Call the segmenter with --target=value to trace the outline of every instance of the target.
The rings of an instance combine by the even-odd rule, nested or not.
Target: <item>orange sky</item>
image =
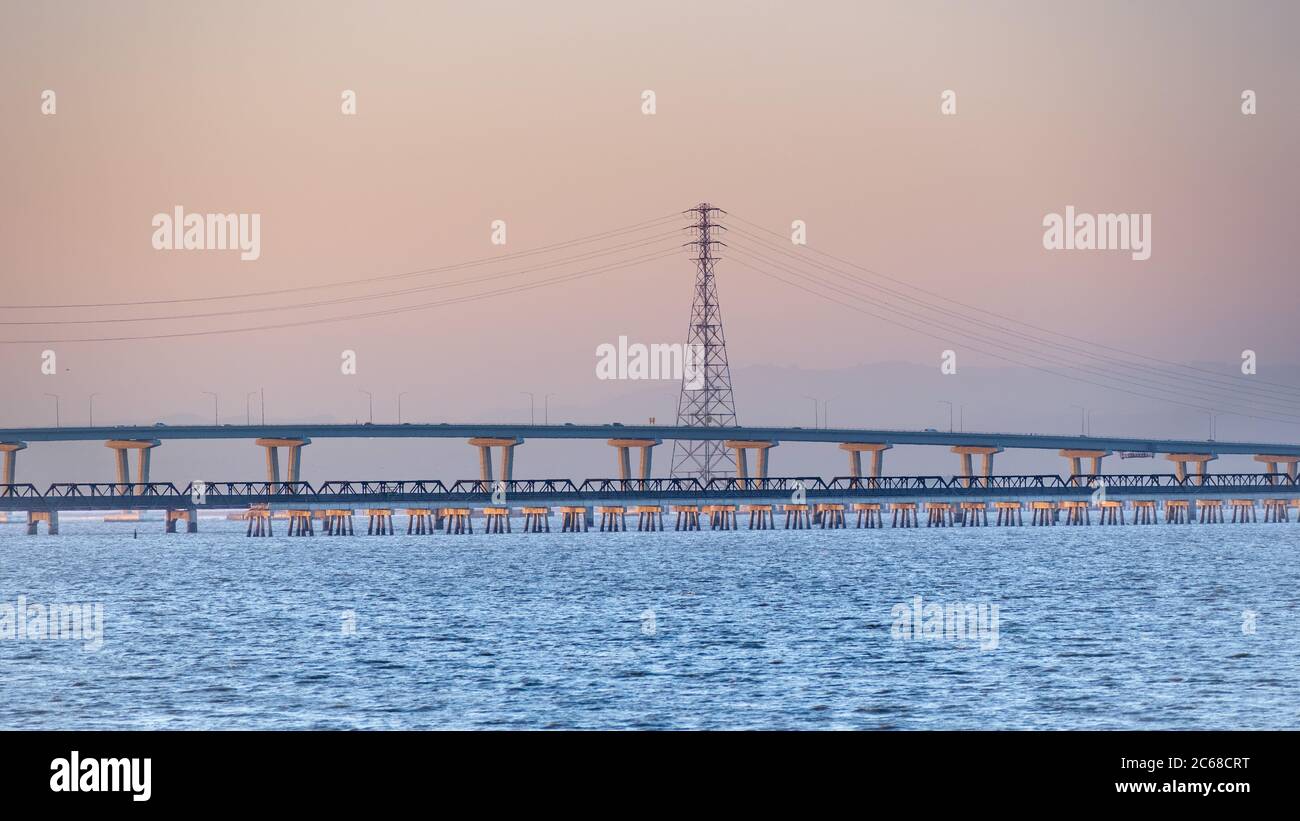
[[[1296,363],[1294,222],[1300,106],[1295,36],[1300,10],[1288,3],[577,3],[4,3],[0,4],[0,306],[194,297],[300,286],[430,267],[557,242],[681,210],[704,198],[779,232],[804,219],[814,246],[961,301],[1147,355],[1232,364],[1249,347],[1266,363]],[[410,406],[464,420],[519,401],[519,390],[557,391],[571,407],[603,400],[610,388],[592,380],[593,349],[622,335],[649,342],[682,341],[688,315],[693,265],[681,258],[484,302],[299,329],[164,341],[3,346],[0,379],[8,385],[0,425],[46,423],[50,390],[79,410],[93,391],[107,423],[207,412],[210,389],[242,417],[244,391],[274,389],[278,418],[364,418],[358,391],[411,392]],[[724,257],[718,271],[733,366],[837,367],[891,360],[931,364],[944,346],[747,272]],[[1153,214],[1154,255],[1141,264],[1122,254],[1055,254],[1042,250],[1042,217],[1066,207]],[[253,263],[223,252],[162,253],[150,248],[151,216],[174,208],[262,214],[262,257]],[[191,305],[144,310],[0,312],[6,320],[181,313]],[[5,326],[0,338],[41,340],[87,328]],[[1246,87],[1258,92],[1259,114],[1241,116],[1238,97]],[[61,374],[41,376],[39,352],[57,349]],[[340,350],[358,351],[358,376],[339,375]],[[489,245],[491,220],[508,221],[508,247]],[[943,89],[958,92],[958,115],[938,114]],[[358,115],[340,115],[341,90],[357,91]],[[41,90],[57,91],[57,115],[40,114]],[[640,114],[642,90],[657,92],[657,114]],[[196,323],[181,320],[148,328],[187,331]],[[284,299],[280,319],[303,316]],[[781,385],[750,390],[752,404]]]

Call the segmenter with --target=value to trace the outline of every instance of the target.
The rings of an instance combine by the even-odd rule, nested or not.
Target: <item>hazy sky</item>
[[[0,327],[0,354],[0,426],[52,423],[51,392],[62,396],[64,424],[84,423],[92,392],[99,424],[210,417],[210,390],[220,393],[224,415],[243,420],[246,392],[266,387],[269,420],[366,418],[368,389],[386,422],[402,390],[408,418],[465,421],[528,405],[520,391],[549,392],[570,417],[647,387],[594,379],[594,348],[624,335],[650,343],[683,340],[694,268],[685,256],[488,300],[355,321],[252,333],[124,342],[46,344],[55,338],[221,329],[409,304],[447,296],[442,291],[332,308],[295,309],[296,302],[339,297],[337,289],[238,301],[72,310],[14,310],[11,306],[194,298],[297,287],[410,271],[525,250],[651,219],[708,200],[784,235],[794,219],[807,222],[809,245],[959,301],[1139,354],[1235,369],[1245,348],[1258,352],[1261,379],[1296,361],[1296,150],[1300,135],[1300,7],[1293,3],[829,3],[173,3],[3,3],[0,28],[0,321],[111,319],[276,306],[275,313],[149,323]],[[825,369],[898,361],[936,368],[944,343],[873,319],[744,269],[724,255],[717,269],[732,366]],[[1121,252],[1046,252],[1042,217],[1070,205],[1082,211],[1151,213],[1153,256],[1142,263]],[[260,214],[261,258],[242,263],[235,252],[153,250],[151,217],[180,205],[188,211]],[[741,418],[766,421],[794,383],[737,384]],[[835,423],[873,425],[865,408],[848,406]],[[957,346],[963,366],[1005,365]],[[672,409],[677,388],[663,385],[665,400],[634,419]],[[357,351],[358,374],[340,374],[340,351]],[[41,351],[56,350],[59,374],[41,374]],[[507,221],[508,245],[490,244],[490,224]],[[957,115],[939,113],[943,90],[957,92]],[[1258,114],[1241,114],[1242,90],[1257,92]],[[342,90],[357,92],[357,114],[340,113]],[[1115,398],[1086,385],[1074,392],[1103,404]],[[43,90],[57,93],[57,114],[41,113]],[[656,114],[641,113],[645,89],[656,92]]]

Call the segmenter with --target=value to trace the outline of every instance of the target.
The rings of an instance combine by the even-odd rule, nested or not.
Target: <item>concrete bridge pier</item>
[[[1188,463],[1196,463],[1197,484],[1204,484],[1204,478],[1208,473],[1208,463],[1217,459],[1217,455],[1211,454],[1179,453],[1166,454],[1166,459],[1176,464],[1176,473],[1179,479],[1183,480],[1188,478]]]
[[[1289,522],[1289,514],[1288,501],[1285,499],[1264,499],[1263,502],[1265,510],[1265,523],[1273,522],[1274,523]]]
[[[408,527],[406,531],[408,535],[424,535],[431,534],[434,529],[434,511],[430,508],[409,508],[405,511],[408,518]]]
[[[468,440],[469,445],[479,448],[480,476],[481,480],[485,482],[493,481],[491,450],[495,446],[501,449],[500,467],[501,479],[507,482],[511,481],[513,477],[514,447],[523,443],[524,439],[517,437],[476,437]]]
[[[114,451],[117,487],[116,492],[120,495],[144,493],[144,486],[150,482],[150,451],[161,444],[158,439],[150,440],[107,440],[104,445]],[[129,453],[132,449],[137,451],[137,461],[136,484],[133,489],[130,483]]]
[[[652,449],[662,443],[662,439],[609,439],[606,444],[617,449],[617,456],[619,471],[619,478],[623,480],[631,479],[631,469],[630,448],[636,448],[640,450],[638,478],[642,480],[649,480],[651,475],[652,457]]]
[[[510,510],[508,506],[497,507],[492,506],[483,508],[484,524],[484,533],[511,533]]]
[[[1003,451],[1002,447],[986,446],[952,446],[951,452],[960,456],[961,462],[961,476],[966,479],[965,483],[968,488],[972,485],[971,479],[973,475],[973,456],[978,455],[982,456],[982,473],[985,478],[991,478],[993,474],[993,459],[994,455]]]
[[[550,532],[549,522],[550,516],[550,511],[549,507],[543,507],[531,506],[520,509],[524,516],[524,532]]]
[[[785,529],[811,529],[812,525],[810,506],[806,503],[793,503],[782,506],[785,513]]]
[[[309,536],[314,536],[314,527],[311,509],[294,509],[286,511],[288,520],[287,535],[300,537]]]
[[[3,471],[0,475],[0,484],[6,484],[10,485],[15,484],[17,451],[27,448],[27,442],[0,442],[0,450],[3,454]]]
[[[883,528],[882,513],[882,503],[853,503],[852,510],[857,513],[857,528],[861,529],[865,527],[869,529]]]
[[[165,510],[165,533],[177,533],[177,521],[186,521],[186,533],[198,533],[197,509],[193,508],[182,508]]]
[[[662,506],[655,504],[653,505],[641,505],[633,506],[632,512],[636,513],[638,517],[637,531],[663,531],[663,510]]]
[[[287,482],[292,483],[301,482],[302,447],[311,443],[310,438],[302,437],[300,438],[257,438],[256,444],[266,449],[267,482],[269,483],[271,492],[278,492],[281,487],[279,448],[284,447],[288,448],[288,469]]]
[[[996,522],[997,526],[1023,526],[1023,504],[1018,501],[995,501],[994,506],[997,512]]]
[[[589,519],[591,512],[584,506],[561,506],[559,510],[562,524],[561,532],[586,532],[589,527]]]
[[[672,505],[673,512],[677,514],[675,530],[679,531],[686,530],[700,530],[700,508],[696,505]]]
[[[38,526],[41,521],[46,523],[48,535],[58,535],[59,530],[58,515],[58,511],[29,511],[26,532],[27,535],[37,535],[38,531]]]
[[[877,479],[881,478],[883,470],[883,451],[893,448],[891,444],[884,443],[847,442],[839,444],[839,448],[848,452],[850,468],[850,475],[855,478],[862,478],[862,453],[867,452],[871,453],[871,477]]]
[[[757,451],[757,479],[766,479],[768,475],[768,451],[780,443],[775,441],[725,440],[723,446],[734,450],[737,469],[737,478],[743,480],[749,479],[747,452],[752,449]],[[749,487],[749,482],[742,482],[742,487]]]
[[[1068,459],[1071,467],[1071,476],[1090,475],[1094,476],[1102,474],[1102,461],[1105,456],[1109,456],[1112,452],[1107,450],[1063,449],[1059,451],[1059,455]],[[1081,461],[1085,458],[1091,459],[1090,472],[1083,474]]]
[[[1253,457],[1255,462],[1263,462],[1266,466],[1266,473],[1275,474],[1283,472],[1279,467],[1284,465],[1284,473],[1294,482],[1297,478],[1297,463],[1300,462],[1300,457],[1261,454]],[[1,450],[4,445],[0,445]]]

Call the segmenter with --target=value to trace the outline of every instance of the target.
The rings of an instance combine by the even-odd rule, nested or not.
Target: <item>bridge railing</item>
[[[947,479],[947,486],[951,488],[1000,490],[1039,489],[1059,487],[1063,485],[1061,477],[1055,474],[1032,475],[958,476]]]
[[[318,485],[315,493],[319,495],[366,495],[389,494],[405,495],[410,494],[444,494],[449,491],[441,480],[412,480],[378,481],[362,480],[364,481],[328,481]]]
[[[204,495],[209,498],[223,499],[229,497],[266,497],[270,498],[278,496],[309,496],[317,493],[308,482],[208,482],[204,481],[202,488]],[[192,495],[197,482],[187,486],[185,495]]]
[[[500,488],[508,495],[520,494],[573,493],[578,492],[578,486],[570,479],[560,479],[483,480],[456,480],[449,490],[454,494],[493,494]]]
[[[173,483],[152,482],[143,484],[109,483],[55,483],[50,485],[42,496],[48,498],[143,498],[180,496],[180,492]]]
[[[640,493],[683,493],[702,492],[706,486],[695,477],[663,477],[647,479],[585,479],[579,487],[579,491],[585,493],[603,494],[619,492]]]
[[[706,484],[703,490],[719,492],[759,491],[774,492],[819,491],[827,489],[825,481],[819,477],[771,477],[759,478],[713,477]]]
[[[906,490],[911,489],[922,490],[948,486],[948,480],[940,476],[859,477],[835,477],[825,483],[825,488],[832,491],[889,490]]]
[[[43,495],[33,484],[4,484],[0,485],[0,498],[39,498]]]

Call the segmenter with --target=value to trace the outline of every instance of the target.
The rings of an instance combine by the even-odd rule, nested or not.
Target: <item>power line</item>
[[[279,295],[413,277],[496,263],[525,256],[548,252],[570,246],[643,230],[680,219],[680,214],[670,214],[620,228],[531,249],[475,259],[456,264],[331,283],[324,283],[290,288],[198,297],[154,300],[136,300],[124,302],[12,305],[1,306],[6,309],[56,309],[127,307],[149,305],[170,305],[193,302],[203,302]]]
[[[1238,380],[1243,388],[1248,381],[1242,376],[1220,374],[1214,371],[1110,346],[1051,330],[986,309],[959,301],[874,270],[810,246],[803,246],[812,252],[871,275],[920,292],[955,305],[1044,333],[1117,353],[1142,359],[1215,377]],[[728,216],[788,242],[787,236],[729,212]],[[1300,395],[1300,388],[1257,378],[1252,376],[1249,381],[1257,385],[1269,385]]]
[[[1075,376],[989,351],[973,345],[966,345],[969,349],[1004,361],[1071,381],[1079,382],[1148,399],[1166,402],[1196,409],[1205,412],[1213,408],[1131,390]],[[845,302],[815,289],[800,285],[749,263],[737,259],[737,263],[750,270],[849,309],[938,340],[948,342],[950,338],[922,328],[917,328],[888,315],[879,314]],[[1286,418],[1234,412],[1234,414],[1258,420],[1298,424],[1300,420],[1294,417]],[[773,265],[780,270],[799,276],[798,272],[793,272],[778,265]],[[850,294],[851,298],[867,301],[864,297]],[[815,281],[816,277],[801,277]],[[833,290],[836,285],[828,284]]]
[[[650,245],[661,244],[667,239],[676,238],[676,232],[669,232],[647,239],[624,243],[605,249],[591,251],[547,263],[481,277],[473,277],[410,288],[309,302],[212,312],[143,317],[118,317],[77,320],[42,320],[0,321],[2,326],[53,326],[110,324],[169,321],[234,316],[312,308],[368,301],[491,281],[535,272]]]
[[[814,260],[807,260],[781,247],[774,247],[762,240],[754,239],[784,256],[794,258],[799,265],[810,265],[873,290],[890,294],[899,299],[959,321],[984,327],[996,334],[1006,334],[1037,345],[1055,348],[1128,368],[1145,370],[1160,378],[1182,380],[1181,376],[1138,363],[1134,363],[1100,354],[1095,354],[1079,348],[1058,343],[975,318],[971,318],[945,308],[938,307],[886,287],[867,282],[852,274],[845,273]],[[1256,393],[1256,401],[1280,405],[1290,410],[1294,403],[1290,398],[1276,396],[1273,392],[1259,388],[1247,389],[1234,384],[1228,387],[1217,385],[1206,385],[1221,391],[1230,390],[1238,392]],[[1171,390],[1189,392],[1180,382],[1172,383],[1161,381],[1162,385]],[[876,302],[897,311],[906,313],[905,309],[890,304],[887,299],[877,299]],[[733,229],[734,233],[743,237],[755,238],[741,229]],[[1191,390],[1199,399],[1208,395],[1201,391]],[[931,322],[929,318],[912,314],[918,321]],[[732,243],[737,250],[743,250],[745,246],[738,243]],[[1091,366],[1069,363],[1075,366],[1087,369]],[[972,333],[968,331],[954,330],[959,333]]]
[[[507,295],[529,291],[552,284],[582,279],[652,261],[680,255],[679,248],[668,252],[647,255],[618,263],[613,263],[584,271],[554,277],[525,285],[512,286],[472,295],[370,312],[248,327],[160,334],[35,340],[0,340],[0,344],[46,344],[92,342],[112,342],[168,339],[222,335],[300,327],[385,316],[438,307],[473,302],[496,296]]]

